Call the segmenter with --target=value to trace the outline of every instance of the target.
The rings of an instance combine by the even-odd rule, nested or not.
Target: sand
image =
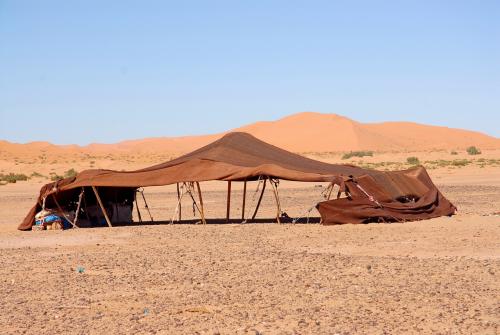
[[[88,168],[135,169],[161,162],[221,136],[133,141],[112,145],[71,146],[59,147],[48,143],[18,144],[0,142],[0,173],[39,173],[43,176],[0,187],[0,334],[13,334],[313,334],[498,334],[500,330],[500,152],[497,139],[474,133],[443,129],[430,137],[439,149],[409,143],[437,129],[418,125],[394,124],[365,125],[340,117],[305,113],[274,122],[258,123],[242,129],[263,136],[273,130],[275,144],[287,143],[293,151],[304,152],[308,157],[334,163],[350,163],[378,169],[400,169],[409,167],[407,157],[418,157],[440,189],[460,209],[456,216],[411,223],[331,226],[325,227],[315,224],[278,225],[271,222],[275,211],[273,195],[266,192],[259,216],[265,224],[172,225],[168,224],[58,231],[20,232],[15,229],[34,202],[40,188],[52,174],[61,175],[70,168],[80,171]],[[321,197],[325,184],[281,182],[280,189],[283,209],[292,217],[303,216]],[[173,186],[145,188],[154,221],[169,221],[174,212],[176,194]],[[226,205],[225,182],[201,183],[208,218],[224,218]],[[375,144],[373,157],[343,159],[338,143],[346,143],[356,149]],[[339,132],[312,136],[305,131],[299,136],[284,130],[299,124],[317,127],[319,133],[343,123],[341,141],[337,141]],[[233,183],[231,217],[241,219],[241,185]],[[392,150],[376,132],[398,127],[400,141]],[[249,183],[245,217],[250,215],[256,203],[255,183]],[[482,148],[482,155],[469,156],[464,149],[469,142]],[[191,202],[183,202],[183,219],[194,219]],[[308,146],[325,145],[322,150],[310,151]],[[331,122],[322,128],[317,122]],[[142,203],[143,216],[148,216]]]
[[[160,225],[33,232],[19,232],[14,229],[33,202],[40,185],[30,181],[0,187],[0,303],[3,308],[0,318],[3,333],[52,334],[152,333],[171,334],[365,334],[369,333],[496,334],[500,331],[500,216],[494,215],[500,208],[500,170],[491,168],[486,170],[469,166],[451,173],[445,169],[431,171],[441,191],[461,209],[457,216],[402,224],[349,225],[325,227],[314,224],[279,225],[274,224]],[[283,182],[280,190],[285,210],[292,216],[297,216],[318,199],[322,188],[315,184],[289,183]],[[145,190],[154,219],[169,220],[176,204],[173,187],[153,187]],[[209,217],[225,216],[225,183],[202,183]],[[241,187],[233,184],[232,217],[241,217]],[[264,199],[261,217],[273,217],[273,198],[269,192]],[[192,218],[191,205],[186,202],[183,207],[183,217]],[[249,186],[249,208],[253,204],[254,184]]]

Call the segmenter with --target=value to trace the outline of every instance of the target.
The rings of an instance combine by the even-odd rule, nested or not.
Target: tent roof
[[[77,175],[74,180],[63,186],[61,185],[61,190],[87,186],[134,187],[166,185],[180,182],[218,180],[252,180],[264,175],[287,180],[316,182],[325,181],[334,181],[350,175],[357,176],[370,173],[366,170],[350,165],[340,165],[330,164],[310,159],[290,152],[264,142],[247,133],[235,132],[226,135],[220,139],[197,150],[170,161],[143,169],[125,172],[109,170],[87,170]]]
[[[21,230],[30,229],[36,212],[41,207],[42,199],[53,193],[74,190],[78,188],[91,186],[136,188],[141,187],[167,185],[182,182],[197,182],[213,180],[235,181],[250,180],[255,180],[262,176],[294,181],[315,182],[334,182],[341,185],[351,176],[355,177],[370,176],[381,181],[383,185],[390,184],[388,179],[394,179],[398,173],[407,176],[400,180],[394,180],[396,186],[399,193],[408,191],[408,183],[416,187],[421,184],[406,179],[419,179],[414,176],[416,169],[391,173],[372,170],[367,170],[351,165],[330,164],[314,160],[295,154],[259,140],[248,133],[235,132],[227,134],[218,140],[199,149],[171,161],[135,171],[124,171],[102,170],[96,169],[83,171],[73,178],[68,178],[44,185],[41,189],[37,202],[20,226]]]

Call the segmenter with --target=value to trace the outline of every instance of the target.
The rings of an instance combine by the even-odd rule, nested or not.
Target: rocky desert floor
[[[469,167],[458,169],[429,170],[438,187],[460,209],[456,216],[409,223],[330,226],[326,227],[316,224],[274,224],[270,218],[276,213],[271,193],[266,194],[260,216],[268,223],[254,224],[153,225],[33,232],[19,232],[16,227],[32,205],[43,180],[33,180],[0,186],[0,333],[7,334],[389,334],[498,334],[500,330],[500,170],[497,166]],[[280,189],[284,209],[291,217],[300,216],[321,197],[322,186],[283,182]],[[155,220],[169,220],[174,212],[176,192],[172,187],[146,188],[145,193]],[[208,217],[224,217],[226,205],[225,183],[201,183]],[[241,217],[241,185],[234,185],[231,214],[235,219]],[[249,184],[246,217],[253,209],[255,184]],[[183,218],[193,218],[191,203],[186,200],[183,204]]]

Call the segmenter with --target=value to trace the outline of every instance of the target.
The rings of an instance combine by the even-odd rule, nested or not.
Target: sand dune
[[[292,115],[276,121],[257,122],[231,131],[242,131],[247,132],[263,140],[294,152],[334,152],[356,150],[395,151],[415,151],[464,149],[469,146],[474,145],[484,149],[500,149],[500,139],[477,132],[465,130],[425,125],[408,122],[361,123],[339,115],[305,112]],[[0,153],[21,156],[25,155],[56,154],[65,154],[69,153],[87,155],[111,153],[135,154],[142,153],[152,153],[177,155],[197,148],[221,137],[224,133],[210,135],[179,137],[150,138],[135,140],[129,140],[113,144],[104,144],[94,143],[86,146],[68,145],[55,145],[48,142],[34,142],[23,144],[12,143],[5,141],[0,141]]]

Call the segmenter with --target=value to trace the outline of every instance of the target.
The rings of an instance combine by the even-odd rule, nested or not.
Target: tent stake
[[[264,178],[264,182],[262,190],[260,195],[254,212],[252,216],[252,220],[254,220],[256,216],[260,206],[263,196],[266,186],[267,178],[268,177]]]
[[[205,216],[204,211],[204,207],[201,190],[199,182],[196,182],[198,194],[199,196],[200,205],[201,209],[201,215],[202,223],[205,224],[206,224]]]
[[[227,196],[227,205],[226,218],[226,222],[229,223],[230,217],[230,208],[231,190],[231,181],[228,181]]]
[[[176,183],[177,187],[177,194],[179,205],[178,221],[180,222],[182,219],[182,211],[181,198],[179,186],[179,183]]]
[[[273,189],[273,192],[275,197],[277,209],[277,217],[276,215],[277,223],[280,224],[281,224],[280,217],[281,213],[281,209],[279,197],[277,187],[277,185],[271,180],[270,182]]]
[[[109,227],[113,227],[112,226],[111,222],[107,214],[100,197],[97,190],[95,186],[92,186],[92,188],[95,194],[97,200],[102,211],[106,221]]]
[[[244,183],[243,194],[242,212],[242,221],[246,220],[245,219],[245,208],[246,196],[247,182],[245,179]]]

